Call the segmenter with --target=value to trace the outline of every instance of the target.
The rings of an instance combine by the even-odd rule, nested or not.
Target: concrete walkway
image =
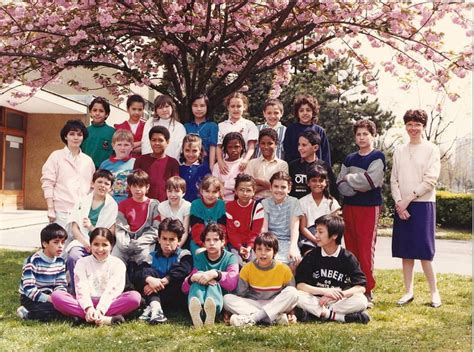
[[[46,211],[5,211],[0,213],[0,247],[19,250],[31,250],[40,247],[39,235],[41,230],[47,223]],[[434,263],[437,272],[442,273],[453,273],[472,276],[472,241],[436,240],[436,252]],[[375,256],[375,269],[401,269],[401,259],[391,257],[391,237],[378,237],[377,242]],[[415,271],[423,272],[418,261],[415,266]]]

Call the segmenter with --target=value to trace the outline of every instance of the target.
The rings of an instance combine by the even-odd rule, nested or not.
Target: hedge
[[[472,194],[467,194],[453,193],[446,191],[437,191],[436,198],[436,213],[437,223],[443,226],[446,226],[460,228],[471,228],[472,224]]]

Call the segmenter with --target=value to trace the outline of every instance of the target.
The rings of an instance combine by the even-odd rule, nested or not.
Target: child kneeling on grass
[[[206,250],[201,252],[195,256],[194,267],[191,273],[184,281],[182,287],[183,292],[188,293],[188,305],[193,324],[197,328],[203,326],[202,313],[203,304],[206,315],[204,325],[213,325],[216,314],[222,312],[223,302],[223,291],[230,292],[236,288],[238,280],[239,270],[236,256],[224,249],[225,243],[224,239],[225,235],[223,230],[217,223],[210,223],[205,228],[201,235],[201,240],[204,244]]]
[[[298,301],[298,294],[294,284],[294,280],[290,267],[274,259],[278,249],[278,239],[272,232],[264,232],[257,236],[254,243],[254,248],[256,259],[242,268],[237,287],[236,294],[228,294],[224,296],[224,308],[233,314],[230,319],[230,324],[234,326],[254,325],[259,322],[273,323],[288,325],[290,320],[294,320],[293,316],[287,315],[296,305]]]
[[[23,266],[21,280],[19,289],[21,306],[17,310],[17,316],[23,319],[29,319],[43,321],[49,321],[57,318],[61,315],[54,307],[51,301],[51,294],[56,291],[61,291],[66,292],[67,289],[65,261],[61,256],[67,236],[66,232],[59,224],[53,223],[46,226],[40,234],[42,249],[26,259]]]
[[[115,237],[109,229],[100,227],[93,230],[90,235],[91,256],[83,257],[77,261],[74,272],[76,288],[76,297],[64,291],[56,291],[50,296],[55,309],[68,316],[78,317],[86,320],[86,322],[98,325],[105,325],[118,324],[124,322],[124,315],[136,310],[140,305],[142,296],[136,291],[123,292],[125,285],[126,269],[125,265],[120,259],[110,255],[112,248],[115,243]]]
[[[179,243],[185,231],[184,227],[180,220],[176,219],[166,218],[160,224],[158,230],[158,242],[156,247],[156,251],[151,252],[149,258],[141,264],[135,275],[134,284],[144,294],[147,305],[140,319],[147,321],[151,324],[165,323],[167,319],[162,309],[177,308],[185,306],[185,297],[181,290],[181,286],[183,281],[192,269],[192,257],[190,251],[179,247]]]
[[[344,220],[336,214],[329,214],[318,218],[315,222],[316,229],[315,236],[315,241],[318,247],[306,254],[297,269],[295,277],[299,294],[298,305],[303,311],[324,319],[349,323],[353,322],[366,324],[371,320],[366,311],[368,301],[364,294],[365,290],[366,279],[355,256],[350,252],[341,247],[340,243],[344,232]]]

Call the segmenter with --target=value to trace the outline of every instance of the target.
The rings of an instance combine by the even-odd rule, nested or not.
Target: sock
[[[260,311],[251,314],[251,316],[255,322],[263,321],[264,320],[268,320],[269,322],[269,318],[265,311],[262,309],[258,310]]]
[[[345,315],[340,313],[337,313],[329,309],[325,308],[321,314],[321,318],[322,318],[335,321],[344,322],[345,322]]]
[[[162,307],[160,302],[158,301],[151,301],[150,304],[151,312],[154,313],[162,312]]]

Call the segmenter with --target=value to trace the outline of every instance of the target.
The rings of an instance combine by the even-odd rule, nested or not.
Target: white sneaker
[[[189,305],[189,310],[192,321],[195,328],[199,328],[203,326],[203,322],[201,317],[201,313],[202,309],[201,304],[198,298],[193,296],[190,300]]]
[[[216,313],[216,304],[214,300],[215,299],[208,297],[205,301],[204,306],[204,310],[206,314],[206,317],[204,323],[207,326],[214,325]]]
[[[17,308],[16,313],[17,317],[23,320],[27,319],[28,317],[29,311],[23,306],[21,306]]]
[[[249,315],[241,315],[233,314],[230,319],[230,325],[233,326],[239,327],[240,326],[252,326],[256,324],[255,320]]]
[[[276,318],[274,322],[278,325],[285,325],[285,326],[289,325],[289,321],[288,317],[286,313],[282,313]]]

